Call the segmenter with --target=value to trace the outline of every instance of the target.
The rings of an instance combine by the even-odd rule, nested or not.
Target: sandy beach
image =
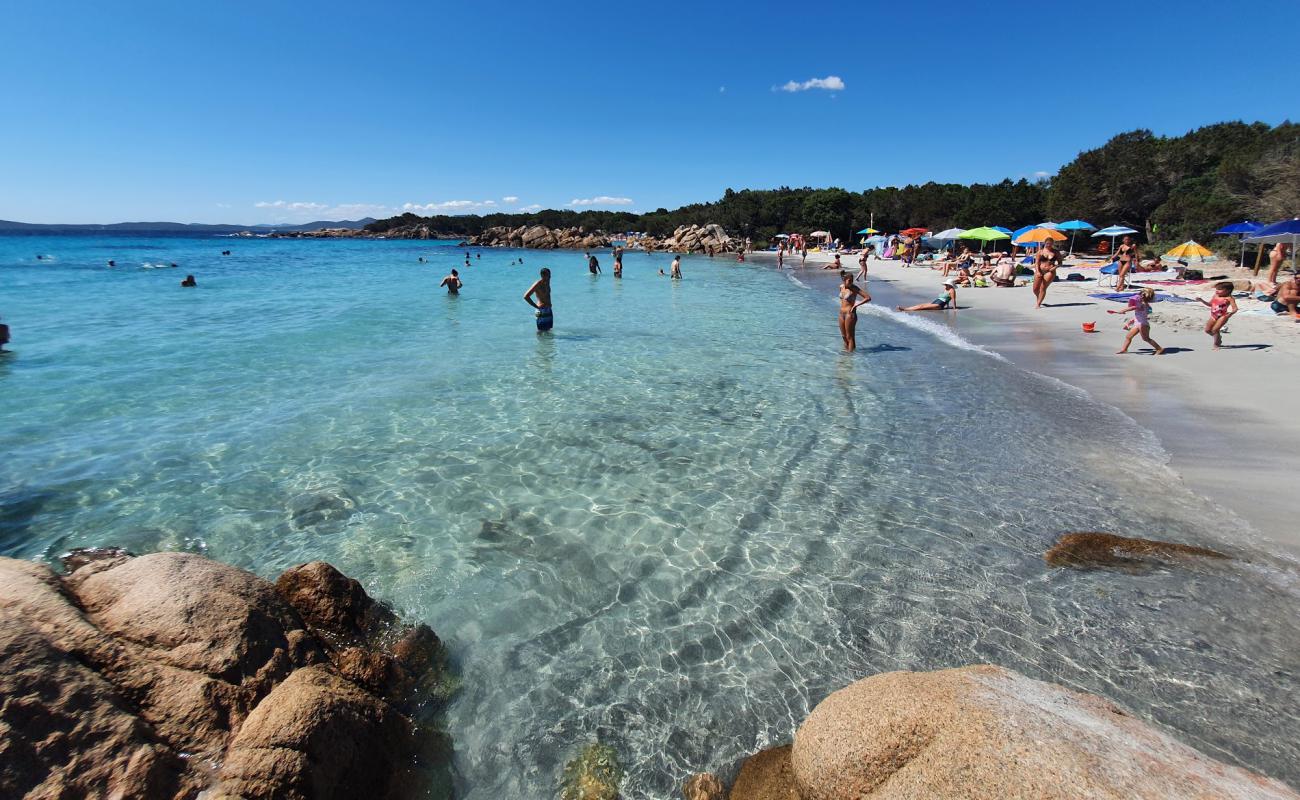
[[[1106,314],[1125,305],[1088,296],[1099,292],[1096,269],[1068,263],[1059,273],[1081,272],[1093,281],[1054,283],[1043,309],[1035,309],[1030,286],[959,289],[959,311],[915,313],[949,326],[968,341],[998,353],[1023,368],[1064,381],[1123,411],[1157,436],[1170,458],[1170,465],[1192,489],[1239,515],[1255,529],[1230,536],[1259,536],[1293,557],[1300,557],[1293,490],[1287,485],[1300,451],[1300,420],[1290,407],[1300,366],[1300,325],[1266,311],[1267,303],[1239,297],[1240,312],[1231,321],[1219,352],[1202,330],[1209,310],[1199,303],[1156,302],[1151,315],[1153,338],[1170,352],[1158,357],[1138,338],[1127,355],[1115,355],[1123,341],[1123,316]],[[900,261],[872,259],[868,267],[874,304],[885,308],[928,301],[941,289],[942,273],[927,266],[903,267]],[[802,271],[793,258],[798,276],[818,291],[832,292],[835,272],[820,269],[833,258],[830,253],[810,253]],[[1198,265],[1207,277],[1253,278],[1252,272],[1222,261]],[[1153,287],[1184,298],[1211,297],[1212,283]],[[762,263],[775,263],[775,254],[759,252],[750,256]],[[857,269],[857,256],[844,256],[845,268]],[[1083,333],[1083,322],[1096,322],[1096,333]],[[1153,499],[1159,496],[1159,486],[1151,486]]]

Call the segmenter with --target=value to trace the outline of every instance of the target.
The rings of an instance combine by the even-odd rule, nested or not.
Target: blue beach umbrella
[[[1002,233],[1010,235],[1012,232],[1011,230],[1002,226],[991,226],[992,230],[995,230]]]
[[[1117,236],[1137,233],[1137,231],[1123,226],[1116,225],[1104,228],[1092,233],[1092,237],[1107,236],[1111,237],[1111,254],[1114,255],[1115,240]]]
[[[1293,260],[1293,269],[1296,269],[1296,256],[1297,246],[1300,242],[1300,218],[1294,218],[1273,223],[1264,227],[1245,237],[1245,241],[1260,244],[1277,244],[1282,243],[1291,245]]]
[[[1061,223],[1057,226],[1057,230],[1066,231],[1070,231],[1070,241],[1069,254],[1072,255],[1073,249],[1073,244],[1075,233],[1082,230],[1095,230],[1097,227],[1083,220],[1076,219]]]
[[[1244,268],[1244,258],[1245,236],[1254,233],[1264,227],[1262,224],[1247,220],[1241,222],[1229,224],[1215,231],[1214,234],[1231,235],[1237,235],[1240,241],[1241,247],[1241,259],[1240,263]]]
[[[1027,225],[1011,233],[1011,239],[1013,244],[1028,249],[1037,247],[1039,243],[1035,243],[1016,244],[1016,241],[1025,234],[1041,226],[1035,225]]]

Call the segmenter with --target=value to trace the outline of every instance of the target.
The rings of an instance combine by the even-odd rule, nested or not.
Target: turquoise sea
[[[409,617],[428,622],[447,643],[465,684],[447,714],[458,796],[476,799],[550,797],[565,759],[596,737],[616,747],[628,770],[625,797],[668,797],[691,771],[726,770],[741,756],[787,739],[812,706],[834,688],[874,672],[989,662],[1109,697],[1209,754],[1300,785],[1299,622],[1295,563],[1267,555],[1232,514],[1182,488],[1154,438],[1117,412],[1062,384],[1023,371],[955,337],[935,318],[905,320],[878,309],[863,315],[857,355],[841,353],[832,294],[819,280],[721,259],[685,258],[681,283],[658,275],[670,257],[628,254],[624,279],[588,276],[581,253],[486,250],[465,269],[463,250],[445,243],[75,236],[0,238],[0,317],[13,328],[12,352],[0,359],[0,555],[48,560],[76,545],[197,551],[269,576],[306,559],[328,559]],[[1062,531],[1101,530],[1206,545],[1238,555],[1237,561],[1133,572],[1052,570],[1041,556]],[[521,296],[543,264],[553,267],[556,330],[540,336]],[[436,288],[450,267],[460,267],[467,287],[455,298]],[[177,286],[191,272],[198,289]]]

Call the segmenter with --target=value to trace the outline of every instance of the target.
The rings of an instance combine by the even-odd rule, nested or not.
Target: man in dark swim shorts
[[[536,309],[536,323],[538,331],[547,331],[553,327],[553,314],[551,303],[550,278],[551,274],[549,268],[541,268],[539,280],[534,283],[524,295],[524,299],[528,304]]]

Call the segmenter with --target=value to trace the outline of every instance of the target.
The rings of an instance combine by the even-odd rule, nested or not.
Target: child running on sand
[[[1135,314],[1134,324],[1130,327],[1124,345],[1116,354],[1124,354],[1128,352],[1129,347],[1136,336],[1140,335],[1142,339],[1153,347],[1156,355],[1164,355],[1164,349],[1150,337],[1149,315],[1151,308],[1150,303],[1155,297],[1155,290],[1148,287],[1140,290],[1140,292],[1130,299],[1128,308],[1123,311],[1108,310],[1108,313],[1125,315],[1131,311]]]
[[[1221,348],[1223,330],[1229,318],[1236,313],[1238,309],[1236,301],[1232,296],[1234,284],[1230,282],[1221,282],[1215,286],[1215,295],[1209,302],[1202,298],[1197,298],[1199,302],[1210,308],[1210,317],[1204,329],[1205,333],[1213,337],[1213,349],[1217,350]]]

